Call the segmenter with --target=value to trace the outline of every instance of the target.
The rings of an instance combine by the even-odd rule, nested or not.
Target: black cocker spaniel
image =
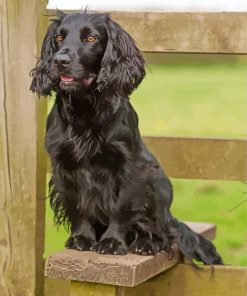
[[[55,220],[58,225],[63,224],[68,225],[71,233],[65,247],[80,250],[94,250],[100,253],[115,254],[124,254],[129,251],[139,254],[155,254],[162,250],[169,251],[172,244],[176,242],[182,253],[190,260],[196,259],[206,264],[223,264],[212,243],[192,231],[184,224],[173,217],[170,211],[173,196],[171,183],[152,154],[148,150],[142,141],[138,127],[138,116],[129,101],[129,97],[133,90],[137,88],[145,76],[144,60],[130,35],[126,32],[106,14],[84,12],[76,14],[61,14],[49,27],[43,43],[41,57],[36,66],[31,72],[32,78],[31,90],[39,95],[47,96],[56,91],[56,100],[47,120],[46,148],[51,158],[53,176],[50,181],[50,202],[55,214]]]

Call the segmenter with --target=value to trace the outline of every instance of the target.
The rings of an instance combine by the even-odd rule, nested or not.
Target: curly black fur
[[[66,247],[81,250],[95,250],[101,253],[124,254],[129,251],[141,254],[155,254],[162,250],[169,250],[172,243],[177,243],[182,253],[190,259],[200,260],[206,264],[222,264],[221,259],[212,243],[196,234],[185,225],[174,218],[170,211],[173,196],[171,183],[152,154],[148,151],[141,138],[138,127],[138,117],[128,99],[133,90],[137,88],[145,75],[144,60],[132,38],[106,14],[92,14],[86,13],[62,15],[50,25],[43,43],[41,57],[36,66],[31,72],[32,78],[31,91],[46,96],[56,91],[56,99],[47,121],[46,148],[51,158],[53,174],[50,183],[50,196],[51,206],[54,211],[56,225],[64,224],[69,227],[71,234],[66,244]]]

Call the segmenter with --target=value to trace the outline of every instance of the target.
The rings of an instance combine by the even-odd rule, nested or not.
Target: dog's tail
[[[168,234],[172,241],[172,242],[177,244],[180,250],[184,256],[192,262],[194,260],[203,262],[206,265],[222,265],[223,263],[222,259],[217,252],[215,246],[211,242],[200,235],[191,230],[188,226],[174,218],[175,217],[170,216],[167,226]]]

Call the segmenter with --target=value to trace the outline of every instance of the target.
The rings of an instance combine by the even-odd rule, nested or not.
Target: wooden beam
[[[119,290],[117,296],[158,296],[162,295],[171,296],[177,295],[190,296],[206,296],[210,295],[225,296],[230,296],[234,295],[239,296],[246,296],[247,288],[246,280],[247,276],[247,267],[221,266],[214,266],[214,268],[208,267],[202,267],[199,269],[194,269],[191,265],[179,264],[178,265],[149,280],[142,284],[133,288],[118,288]]]
[[[153,52],[208,53],[247,54],[247,21],[246,12],[165,12],[147,12],[107,11],[115,21],[119,23],[134,39],[141,50],[145,52]],[[54,16],[54,11],[50,9],[49,14]],[[66,11],[67,13],[78,12],[80,11]]]
[[[29,91],[30,82],[29,73],[36,63],[37,50],[41,32],[46,25],[47,18],[42,17],[46,1],[42,0],[27,1],[11,0],[1,0],[0,5],[0,130],[0,254],[0,296],[19,295],[43,295],[43,266],[44,232],[45,178],[46,170],[44,148],[43,150],[44,119],[47,111],[45,102],[38,102],[37,97]]]
[[[145,137],[144,139],[147,146],[157,158],[169,177],[191,179],[232,180],[247,180],[247,140],[243,139],[221,139],[199,138],[166,137],[165,137]]]
[[[119,286],[135,286],[143,282],[161,272],[170,268],[180,262],[180,255],[177,248],[173,245],[173,251],[169,254],[162,252],[155,256],[143,256],[132,254],[128,254],[123,256],[111,255],[104,255],[93,252],[81,252],[73,250],[65,250],[57,253],[49,257],[46,262],[45,275],[50,278],[57,279],[75,280],[82,282],[101,283]],[[211,238],[215,236],[215,225],[205,223],[190,223],[189,226],[195,231],[203,235],[204,237]]]
[[[173,137],[144,137],[144,142],[157,159],[169,177],[187,179],[201,179],[243,181],[247,180],[247,140],[243,139],[223,139],[201,138]],[[47,159],[48,165],[48,172],[51,172],[50,161],[51,160]]]
[[[243,54],[247,54],[247,13],[228,13],[224,12],[220,13],[180,13],[158,12],[110,12],[112,18],[118,22],[136,41],[139,48],[145,52],[172,52],[195,53],[218,53]]]
[[[247,12],[152,12],[106,11],[118,23],[132,36],[141,50],[145,52],[196,53],[210,53],[247,54]],[[64,11],[70,13],[81,12],[79,11]],[[54,11],[50,9],[49,14],[54,15]]]

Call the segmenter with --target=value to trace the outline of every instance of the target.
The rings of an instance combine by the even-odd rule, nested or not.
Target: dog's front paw
[[[151,240],[148,238],[141,238],[143,239],[138,239],[132,247],[130,251],[133,253],[140,255],[155,255],[159,252],[161,251],[161,245],[162,247],[161,241],[157,239],[153,240]]]
[[[81,251],[92,251],[96,243],[94,240],[84,237],[86,236],[81,235],[77,235],[75,236],[70,236],[65,245],[65,247],[69,249],[73,249]]]
[[[124,242],[122,242],[114,238],[106,238],[102,240],[98,242],[98,243],[94,248],[96,252],[103,254],[110,254],[119,255],[123,255],[127,253],[127,247]]]

